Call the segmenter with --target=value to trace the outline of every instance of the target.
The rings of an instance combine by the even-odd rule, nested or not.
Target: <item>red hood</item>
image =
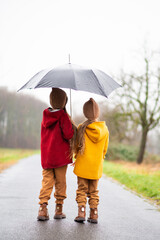
[[[48,108],[44,110],[43,113],[42,125],[46,128],[47,128],[51,126],[57,122],[58,120],[59,122],[59,120],[64,113],[64,110],[60,110],[55,112],[51,112],[49,109],[51,108]]]

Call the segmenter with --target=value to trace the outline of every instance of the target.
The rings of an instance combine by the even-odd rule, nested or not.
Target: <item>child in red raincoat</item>
[[[39,202],[40,206],[37,219],[43,221],[49,219],[49,216],[47,207],[54,185],[55,189],[54,196],[56,200],[56,205],[54,219],[61,219],[66,217],[62,210],[63,202],[66,197],[66,178],[67,164],[72,163],[72,159],[70,149],[70,145],[69,141],[73,136],[74,132],[71,121],[67,113],[65,108],[67,101],[67,97],[66,93],[62,90],[58,88],[52,88],[50,95],[50,103],[53,108],[48,108],[44,110],[43,115],[41,126],[41,164],[43,169],[42,173],[43,177],[42,182],[42,186],[39,197],[40,201]]]

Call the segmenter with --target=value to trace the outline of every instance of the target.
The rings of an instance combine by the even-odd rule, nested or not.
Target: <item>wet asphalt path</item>
[[[42,179],[41,175],[40,156],[36,155],[22,160],[17,164],[6,170],[0,174],[0,239],[3,240],[58,240],[89,240],[156,240],[160,239],[160,213],[156,208],[137,196],[126,190],[121,186],[104,177],[100,180],[99,186],[100,194],[99,217],[99,223],[96,225],[86,222],[85,224],[79,224],[74,222],[74,218],[77,214],[77,206],[75,201],[76,183],[76,177],[72,172],[73,168],[69,165],[67,175],[67,193],[68,197],[65,201],[64,208],[67,218],[63,220],[54,220],[53,218],[55,205],[53,196],[49,202],[49,208],[50,220],[45,222],[40,222],[36,220],[38,211],[38,197]],[[87,207],[87,216],[89,211]]]

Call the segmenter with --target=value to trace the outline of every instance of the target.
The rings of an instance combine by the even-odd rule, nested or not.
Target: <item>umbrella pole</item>
[[[71,88],[70,91],[70,115],[72,119],[72,108],[71,95]]]

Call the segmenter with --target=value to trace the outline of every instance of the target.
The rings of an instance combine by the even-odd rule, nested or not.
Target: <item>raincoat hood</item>
[[[58,122],[61,117],[64,113],[64,110],[59,110],[54,112],[50,111],[53,109],[50,108],[48,108],[44,110],[43,113],[42,125],[46,128],[50,127],[57,122]]]
[[[107,136],[105,135],[108,134],[109,134],[108,129],[106,126],[104,121],[100,121],[102,122],[94,122],[90,124],[86,127],[86,134],[91,141],[95,143],[100,141]]]

